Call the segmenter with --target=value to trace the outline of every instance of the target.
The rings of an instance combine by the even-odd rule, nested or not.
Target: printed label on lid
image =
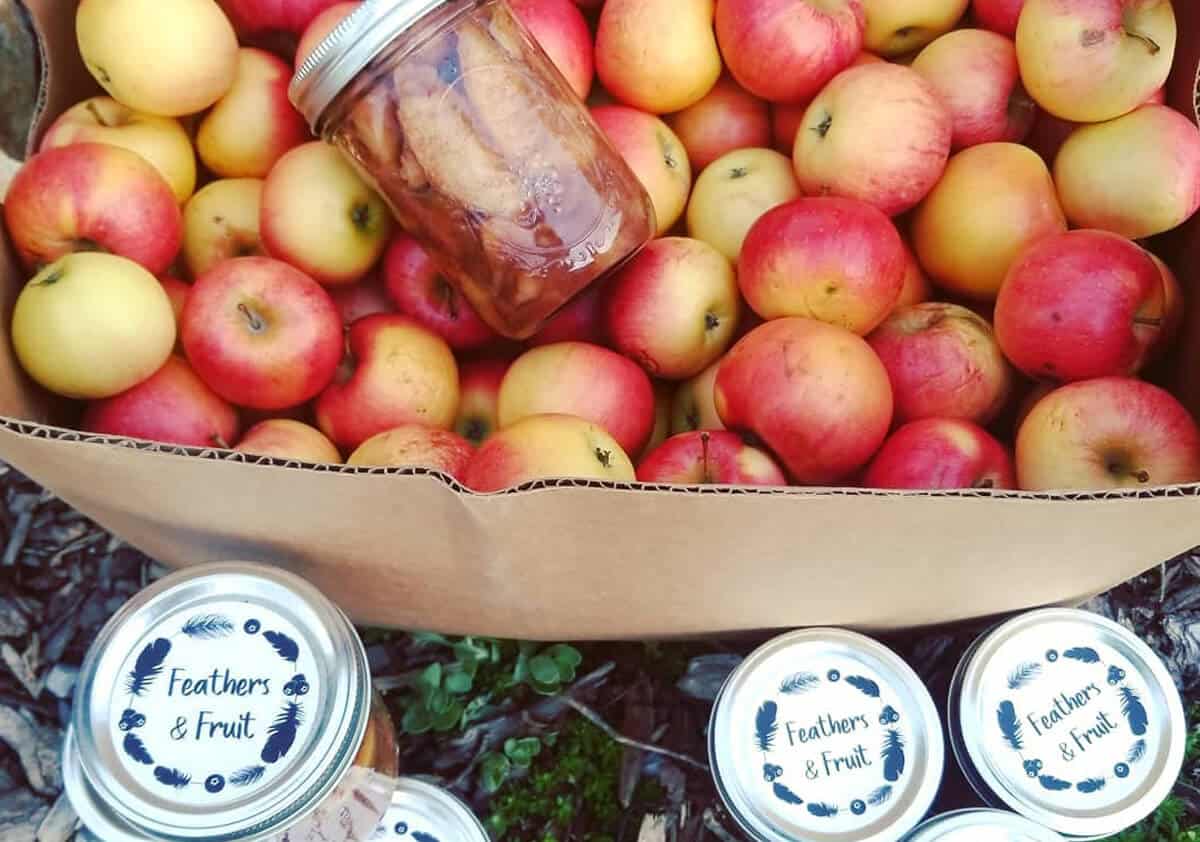
[[[173,613],[144,633],[123,664],[112,701],[111,735],[123,769],[142,787],[182,806],[221,806],[246,797],[284,774],[303,757],[312,726],[305,711],[319,709],[321,692],[312,655],[303,644],[304,636],[286,619],[260,605],[232,601],[207,603],[201,611]]]

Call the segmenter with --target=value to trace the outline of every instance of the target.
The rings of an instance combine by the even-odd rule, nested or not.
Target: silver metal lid
[[[488,842],[489,837],[483,826],[470,808],[450,792],[415,778],[400,778],[389,809],[375,832],[370,838],[374,842],[378,840],[402,840],[406,842]]]
[[[322,115],[332,102],[373,59],[424,16],[454,0],[367,0],[339,23],[312,51],[296,72],[289,86],[289,99],[307,121],[312,129],[319,134]]]
[[[1048,609],[1021,615],[985,635],[964,657],[951,688],[950,717],[953,750],[969,781],[984,799],[995,806],[1003,806],[1065,835],[1087,838],[1113,835],[1143,819],[1168,795],[1183,764],[1186,726],[1181,699],[1163,663],[1147,645],[1120,625],[1092,613],[1069,609]]]
[[[235,562],[195,567],[170,575],[138,594],[104,626],[83,662],[64,759],[67,794],[86,825],[104,840],[253,840],[287,827],[312,811],[343,779],[363,738],[369,717],[370,685],[365,651],[350,621],[305,580],[273,567]]]
[[[751,838],[760,842],[842,842],[899,840],[921,821],[934,801],[944,770],[943,732],[934,702],[916,673],[892,651],[868,637],[839,629],[810,629],[780,636],[756,650],[729,676],[714,706],[709,735],[709,751],[714,780],[727,808]]]
[[[999,810],[980,809],[951,812],[935,817],[925,822],[906,838],[903,842],[1063,842],[1063,837],[1051,830],[1013,813]]]

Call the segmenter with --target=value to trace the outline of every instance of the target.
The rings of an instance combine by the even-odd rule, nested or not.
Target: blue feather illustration
[[[234,628],[232,622],[222,615],[211,614],[209,615],[200,615],[190,618],[184,625],[181,630],[184,635],[198,639],[215,639],[227,636],[233,632]]]
[[[419,831],[415,831],[411,834],[411,838],[416,842],[440,842],[437,838],[427,833]]]
[[[784,694],[797,694],[806,692],[819,683],[819,678],[815,674],[804,672],[798,672],[788,677],[781,683],[780,692]]]
[[[1067,781],[1058,778],[1051,775],[1042,775],[1038,779],[1042,787],[1051,791],[1061,791],[1071,789],[1071,783]]]
[[[1145,734],[1148,726],[1148,719],[1146,711],[1138,695],[1130,688],[1126,686],[1120,689],[1121,701],[1121,711],[1128,723],[1131,731],[1136,736],[1141,736]]]
[[[162,664],[171,648],[170,640],[159,638],[146,645],[136,660],[127,680],[127,691],[134,696],[141,696],[151,683],[162,671]]]
[[[293,745],[298,727],[301,723],[302,709],[299,703],[289,701],[268,729],[268,738],[265,743],[260,756],[263,762],[273,764],[285,756]]]
[[[760,707],[756,716],[755,734],[756,738],[756,743],[760,751],[768,752],[772,749],[774,738],[777,732],[776,718],[777,714],[777,704],[772,701],[764,701]]]
[[[1014,750],[1021,751],[1023,747],[1023,741],[1021,725],[1016,713],[1014,704],[1007,700],[1001,703],[997,711],[998,724],[1005,740]]]
[[[296,663],[299,656],[299,648],[296,642],[286,635],[280,632],[272,631],[265,631],[263,635],[279,655],[286,661]]]
[[[188,786],[191,780],[190,776],[176,769],[162,766],[157,766],[154,770],[154,776],[156,780],[165,785],[180,789]]]
[[[834,805],[823,803],[809,803],[807,807],[808,812],[815,817],[835,817],[838,813],[838,808]]]
[[[886,802],[891,798],[893,791],[893,787],[889,785],[885,785],[876,789],[870,793],[867,799],[868,805],[877,806]]]
[[[882,750],[883,768],[884,780],[895,783],[904,772],[905,764],[904,744],[900,732],[895,729],[888,729]]]
[[[773,789],[775,796],[783,802],[795,805],[799,805],[804,803],[803,799],[782,783],[775,783]]]
[[[1014,690],[1020,689],[1035,680],[1041,673],[1042,667],[1039,663],[1033,662],[1029,662],[1019,666],[1009,675],[1008,682],[1009,689]]]
[[[126,755],[137,762],[147,765],[153,765],[154,761],[142,741],[136,734],[130,732],[125,735],[122,746]]]
[[[1065,657],[1085,663],[1099,663],[1100,657],[1096,650],[1089,647],[1078,647],[1067,650],[1063,653]]]
[[[1076,786],[1077,790],[1083,793],[1088,794],[1097,792],[1105,787],[1107,781],[1103,778],[1091,778],[1079,782]]]
[[[874,681],[862,676],[851,675],[844,679],[846,683],[854,687],[868,697],[879,698],[880,694],[880,689],[878,684]]]
[[[242,768],[231,775],[229,779],[229,783],[234,786],[248,786],[260,780],[265,773],[266,767],[259,765],[255,765]]]
[[[1139,739],[1131,748],[1127,757],[1128,764],[1135,764],[1141,760],[1146,755],[1147,745],[1145,739]]]

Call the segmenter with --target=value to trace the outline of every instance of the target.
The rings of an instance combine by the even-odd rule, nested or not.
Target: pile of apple
[[[650,193],[660,235],[616,273],[574,300],[527,343],[503,341],[478,316],[336,150],[316,139],[286,97],[294,67],[357,3],[297,0],[81,0],[76,23],[83,61],[110,96],[89,98],[60,116],[12,184],[3,209],[9,235],[31,277],[13,311],[12,340],[25,371],[49,391],[85,402],[79,426],[86,431],[307,461],[435,467],[482,491],[552,476],[671,483],[850,485],[884,488],[1100,489],[1200,481],[1200,430],[1179,401],[1137,374],[1168,350],[1183,314],[1180,284],[1147,244],[1200,209],[1200,130],[1161,102],[1178,35],[1170,0],[509,0]]]

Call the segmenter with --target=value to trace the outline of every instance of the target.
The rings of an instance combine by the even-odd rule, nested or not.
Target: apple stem
[[[602,449],[598,447],[594,449],[596,457],[604,468],[611,468],[611,460],[612,456],[611,451]]]
[[[1135,38],[1146,44],[1148,50],[1151,55],[1157,55],[1161,50],[1160,45],[1153,39],[1148,36],[1130,29],[1123,30],[1127,36]]]
[[[1148,483],[1150,481],[1150,477],[1147,471],[1143,470],[1139,470],[1141,471],[1134,472],[1133,476],[1137,479],[1139,483],[1144,484]]]
[[[265,322],[244,303],[238,303],[238,310],[246,320],[251,330],[256,333],[261,332],[265,329]]]
[[[981,489],[995,489],[995,481],[991,478],[986,478],[981,480],[977,483],[975,487]]]
[[[826,137],[832,126],[833,120],[833,115],[826,113],[819,124],[811,129],[811,130],[815,132],[822,138]]]
[[[720,326],[721,322],[718,316],[710,312],[705,314],[705,327],[707,331],[711,331]]]
[[[710,484],[714,482],[709,467],[709,454],[710,434],[707,432],[702,432],[701,436],[702,452],[702,480],[704,484]]]
[[[225,449],[231,449],[229,443],[225,440],[223,436],[218,433],[211,436],[211,439],[218,448]]]

